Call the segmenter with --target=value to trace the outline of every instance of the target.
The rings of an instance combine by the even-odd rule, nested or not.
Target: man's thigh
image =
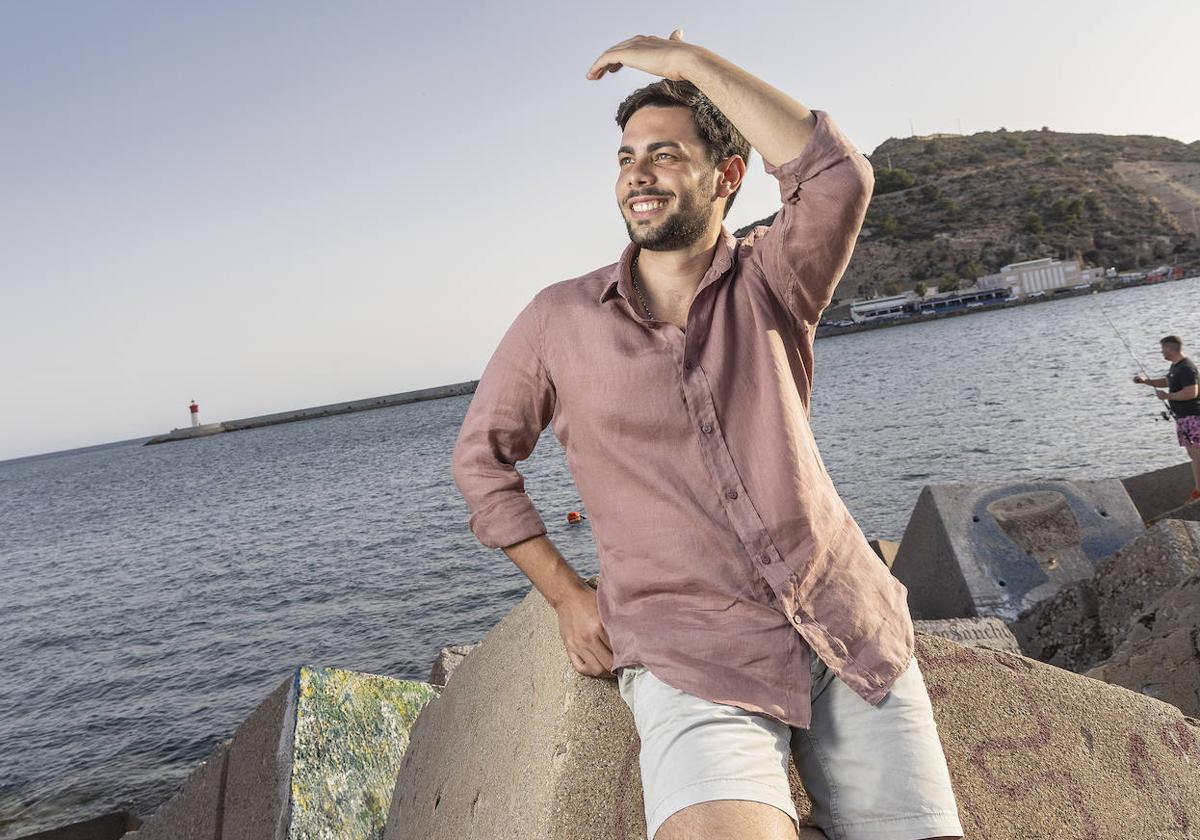
[[[813,708],[811,729],[793,731],[793,754],[813,806],[813,822],[840,840],[915,840],[926,838],[962,836],[951,781],[924,682],[915,658],[881,703],[872,707],[834,675],[813,656]]]
[[[763,827],[762,838],[795,839],[796,814],[787,777],[790,729],[780,721],[698,698],[665,684],[641,666],[622,669],[619,680],[621,695],[630,706],[641,741],[640,762],[648,835],[655,840],[674,837],[737,837],[760,836],[737,831],[740,821]],[[698,834],[692,825],[698,820],[713,826]],[[771,833],[771,825],[785,827],[789,833]],[[731,820],[727,833],[720,827]]]

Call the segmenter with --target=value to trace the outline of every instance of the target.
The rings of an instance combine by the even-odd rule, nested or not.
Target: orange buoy
[[[568,524],[577,524],[583,520],[584,518],[579,512],[575,511],[571,511],[567,513],[567,520]]]

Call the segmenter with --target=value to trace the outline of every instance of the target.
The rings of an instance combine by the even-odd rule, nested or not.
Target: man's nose
[[[654,175],[648,161],[643,160],[639,161],[634,161],[628,168],[626,174],[627,183],[631,185],[651,183],[654,181]]]

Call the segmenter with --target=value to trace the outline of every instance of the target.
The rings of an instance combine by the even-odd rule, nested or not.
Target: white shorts
[[[813,654],[812,728],[796,730],[773,718],[698,698],[663,683],[641,665],[620,669],[619,690],[632,711],[641,741],[640,761],[648,838],[673,814],[691,805],[714,800],[748,800],[769,804],[798,820],[788,782],[788,755],[791,750],[812,805],[812,821],[832,840],[906,840],[963,834],[948,770],[922,676],[915,659],[879,705],[873,707],[833,675]]]

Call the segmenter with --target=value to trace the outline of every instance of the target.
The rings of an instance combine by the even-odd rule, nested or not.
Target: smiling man
[[[848,261],[872,191],[872,168],[824,113],[813,111],[707,49],[684,43],[678,30],[668,39],[638,36],[606,50],[586,73],[594,81],[627,65],[664,78],[630,95],[618,109],[617,199],[631,242],[616,263],[540,291],[512,324],[485,370],[460,432],[453,472],[471,510],[470,527],[483,544],[504,549],[556,610],[568,658],[582,675],[618,677],[641,738],[641,768],[648,831],[655,840],[797,838],[796,814],[787,782],[787,754],[793,753],[813,803],[813,822],[835,840],[909,840],[962,836],[955,800],[925,686],[913,654],[913,631],[904,589],[875,555],[836,492],[818,453],[808,421],[815,328]],[[554,547],[516,469],[549,423],[562,444],[591,521],[601,563],[600,590],[591,591]],[[773,223],[739,242],[721,224],[742,183],[752,146],[779,184],[783,205]]]

